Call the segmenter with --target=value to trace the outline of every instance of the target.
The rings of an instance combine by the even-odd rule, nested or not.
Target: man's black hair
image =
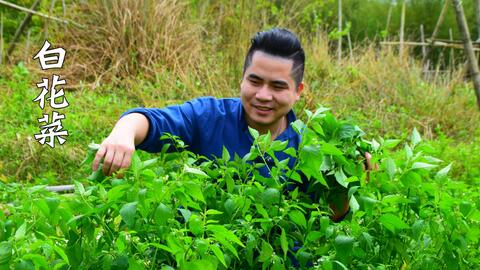
[[[269,30],[256,33],[252,39],[251,44],[244,62],[243,73],[245,73],[246,69],[250,66],[254,52],[259,51],[272,55],[293,60],[292,70],[291,74],[297,86],[301,83],[303,79],[305,58],[305,54],[300,42],[296,35],[287,29],[281,28],[274,28]]]

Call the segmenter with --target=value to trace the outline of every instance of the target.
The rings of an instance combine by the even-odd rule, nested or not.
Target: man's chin
[[[253,119],[255,123],[255,125],[257,125],[259,127],[267,128],[272,125],[272,121],[270,120],[264,119],[260,119],[256,118],[258,119]]]

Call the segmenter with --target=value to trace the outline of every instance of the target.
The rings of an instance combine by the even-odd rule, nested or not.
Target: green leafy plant
[[[478,255],[480,211],[478,187],[450,180],[447,175],[451,165],[444,166],[440,160],[425,154],[428,145],[423,143],[418,132],[414,130],[410,139],[401,146],[401,140],[364,140],[362,130],[351,123],[335,119],[328,109],[321,107],[314,112],[306,111],[307,120],[293,122],[293,128],[303,137],[298,150],[286,148],[286,143],[271,140],[270,134],[260,135],[254,130],[250,130],[254,140],[250,153],[243,157],[231,157],[227,149],[217,160],[208,160],[185,150],[185,145],[172,136],[164,136],[170,141],[156,158],[144,160],[134,153],[131,166],[121,179],[94,172],[90,177],[74,181],[75,193],[59,194],[46,191],[45,186],[26,186],[18,184],[0,184],[0,269],[7,269],[245,269],[285,269],[294,267],[319,269],[372,268],[401,268],[420,269],[426,265],[436,268],[475,268],[480,264]],[[329,203],[340,198],[349,198],[350,213],[342,222],[332,223]],[[365,151],[373,153],[372,163],[379,165],[378,169],[367,173],[362,167]],[[281,151],[296,160],[291,170],[287,161],[276,158]],[[91,144],[91,151],[84,163],[90,165],[98,146]],[[267,177],[259,171],[263,169],[268,171]],[[176,152],[167,151],[172,145]]]

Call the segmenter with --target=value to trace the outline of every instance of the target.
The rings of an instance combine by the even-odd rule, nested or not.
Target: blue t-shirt
[[[219,99],[211,97],[202,97],[187,102],[181,105],[170,106],[163,108],[137,108],[126,111],[122,116],[131,113],[140,113],[146,116],[149,122],[149,129],[145,140],[135,148],[154,153],[161,151],[164,142],[159,139],[165,132],[178,136],[188,145],[187,149],[197,154],[202,155],[208,158],[221,157],[224,145],[228,151],[232,160],[236,153],[241,159],[249,152],[254,140],[249,132],[245,116],[245,111],[239,98],[227,98]],[[292,109],[287,115],[288,125],[287,129],[276,138],[276,140],[284,141],[288,140],[287,148],[292,147],[297,150],[300,142],[300,137],[293,129],[290,124],[297,119]],[[289,165],[292,169],[295,160],[290,156],[282,152],[276,152],[275,156],[280,161],[290,157]],[[269,166],[273,165],[273,160],[266,158]],[[261,174],[266,176],[264,170],[260,170]]]

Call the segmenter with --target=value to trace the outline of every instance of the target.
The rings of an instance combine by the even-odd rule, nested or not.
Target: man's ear
[[[304,83],[302,82],[304,81],[300,82],[297,88],[297,101],[298,101],[304,88]]]

